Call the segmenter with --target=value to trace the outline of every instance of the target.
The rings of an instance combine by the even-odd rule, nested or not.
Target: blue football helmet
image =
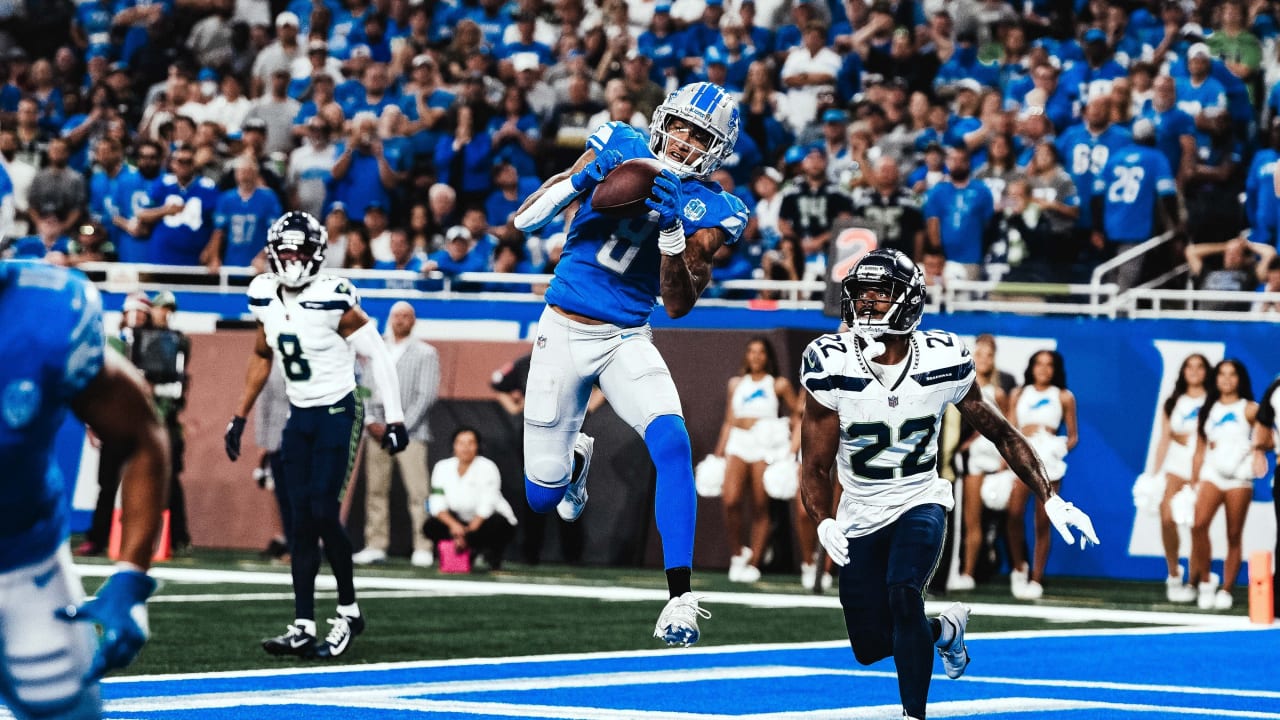
[[[707,82],[699,82],[683,86],[672,93],[654,111],[651,122],[649,147],[656,157],[681,177],[708,177],[732,154],[740,129],[740,116],[737,101],[723,87]],[[667,132],[668,124],[677,117],[707,133],[707,148],[691,162],[682,162],[668,156],[667,149],[674,144],[683,145],[697,151],[682,139]]]
[[[841,316],[847,326],[857,333],[877,337],[883,334],[909,334],[919,326],[925,305],[926,291],[923,273],[909,257],[897,250],[884,248],[872,251],[859,260],[842,281],[841,294]],[[890,308],[881,318],[873,318],[873,309],[868,302],[859,308],[859,299],[867,289],[875,289],[889,298]]]
[[[318,275],[323,264],[327,241],[327,230],[317,219],[308,213],[299,211],[292,211],[284,214],[272,224],[268,232],[266,252],[269,267],[286,287],[295,288],[305,286]]]

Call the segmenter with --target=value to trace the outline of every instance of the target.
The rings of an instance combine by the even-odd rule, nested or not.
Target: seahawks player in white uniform
[[[355,290],[346,279],[320,274],[327,242],[325,228],[306,212],[290,212],[278,219],[268,231],[267,256],[271,272],[255,277],[248,289],[248,304],[258,324],[255,352],[250,358],[244,393],[225,435],[227,455],[237,460],[245,419],[268,377],[273,355],[283,371],[291,409],[281,442],[287,496],[293,513],[291,564],[295,601],[295,620],[283,635],[264,640],[263,647],[268,653],[327,658],[341,655],[366,624],[356,602],[353,580],[352,546],[339,518],[339,507],[362,426],[362,404],[355,398],[355,353],[367,358],[373,379],[385,403],[387,427],[382,446],[394,454],[406,448],[408,440],[394,365],[375,325],[360,308]],[[319,568],[321,540],[338,587],[337,616],[328,621],[332,627],[323,641],[317,642],[314,608],[314,585]]]
[[[744,204],[708,178],[732,152],[740,128],[737,102],[722,87],[706,82],[687,85],[670,94],[653,114],[649,139],[624,122],[607,123],[588,138],[586,150],[573,167],[551,178],[520,207],[514,225],[525,233],[543,227],[568,207],[571,216],[565,248],[545,297],[548,304],[540,319],[527,382],[524,438],[527,500],[532,510],[545,513],[555,507],[563,519],[574,522],[583,511],[593,440],[580,432],[592,384],[598,384],[617,414],[643,438],[657,471],[655,514],[662,541],[669,597],[653,634],[671,645],[690,645],[698,640],[697,616],[705,613],[690,590],[696,504],[690,442],[676,389],[664,360],[653,345],[648,320],[659,295],[670,318],[687,315],[710,280],[712,257],[721,246],[736,242],[749,218]],[[655,179],[647,214],[622,219],[604,214],[592,207],[591,193],[607,174],[627,159],[657,157],[666,167]]]
[[[820,542],[840,570],[840,596],[853,653],[862,665],[894,656],[905,717],[923,719],[932,669],[932,647],[937,646],[948,677],[960,678],[970,660],[963,639],[970,610],[957,602],[933,620],[925,617],[922,593],[936,567],[943,547],[947,512],[954,506],[951,485],[937,474],[937,437],[946,405],[955,404],[967,421],[995,444],[1011,468],[1044,501],[1051,520],[1068,542],[1073,542],[1070,527],[1078,528],[1084,541],[1098,542],[1089,517],[1053,492],[1041,462],[1027,442],[982,395],[968,350],[956,336],[942,331],[917,331],[924,307],[925,289],[922,272],[898,250],[875,250],[860,260],[842,283],[842,316],[850,331],[818,337],[804,352],[801,380],[808,393],[803,424],[801,491],[806,510],[817,525]],[[834,460],[843,493],[834,518],[831,470]]]

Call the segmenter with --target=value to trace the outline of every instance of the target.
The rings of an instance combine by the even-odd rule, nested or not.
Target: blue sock
[[[653,420],[646,429],[644,439],[657,472],[655,507],[656,522],[662,540],[665,568],[691,567],[696,519],[696,497],[689,435],[683,419],[676,415],[663,415]]]
[[[529,506],[536,513],[546,513],[554,509],[566,493],[568,488],[567,484],[557,488],[547,488],[532,481],[526,476],[525,481],[526,498]]]

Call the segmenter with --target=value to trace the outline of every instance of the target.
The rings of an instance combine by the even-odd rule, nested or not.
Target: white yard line
[[[412,591],[425,595],[446,596],[506,595],[592,599],[607,601],[666,601],[666,590],[607,586],[418,578],[356,576],[357,589]],[[1243,629],[1251,626],[1245,616],[1233,615],[1070,607],[1036,604],[970,603],[974,615],[1030,618],[1066,622],[1107,622],[1178,626],[1200,626],[1221,629]],[[155,567],[150,574],[160,580],[191,583],[216,583],[291,586],[291,575],[281,572]],[[831,595],[768,593],[707,592],[699,594],[705,605],[728,604],[766,608],[840,608],[838,597]],[[78,569],[83,576],[105,577],[115,571],[113,567],[102,565],[78,565]],[[935,614],[951,604],[950,600],[926,602],[927,611]],[[317,577],[317,590],[333,590],[335,586],[332,577]]]

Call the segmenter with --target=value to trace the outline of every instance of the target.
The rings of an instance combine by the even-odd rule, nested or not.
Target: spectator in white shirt
[[[423,533],[434,542],[453,540],[456,551],[469,551],[473,558],[482,557],[492,569],[500,569],[504,551],[514,532],[516,517],[510,505],[501,492],[501,475],[495,463],[479,454],[481,438],[475,429],[464,426],[455,431],[453,438],[454,457],[443,460],[436,464],[432,472],[431,515],[424,524]]]
[[[336,146],[330,141],[328,124],[318,116],[314,116],[307,121],[307,141],[291,152],[288,165],[287,187],[296,207],[318,217],[323,217],[323,207],[328,185],[332,178],[332,168],[337,158]],[[341,259],[340,255],[337,260],[340,266]],[[332,260],[326,255],[326,261]]]
[[[823,23],[814,21],[804,26],[803,45],[789,52],[781,71],[782,84],[788,89],[784,113],[789,126],[798,134],[815,121],[820,94],[833,92],[835,80],[842,63],[840,56],[826,46],[827,28]]]

